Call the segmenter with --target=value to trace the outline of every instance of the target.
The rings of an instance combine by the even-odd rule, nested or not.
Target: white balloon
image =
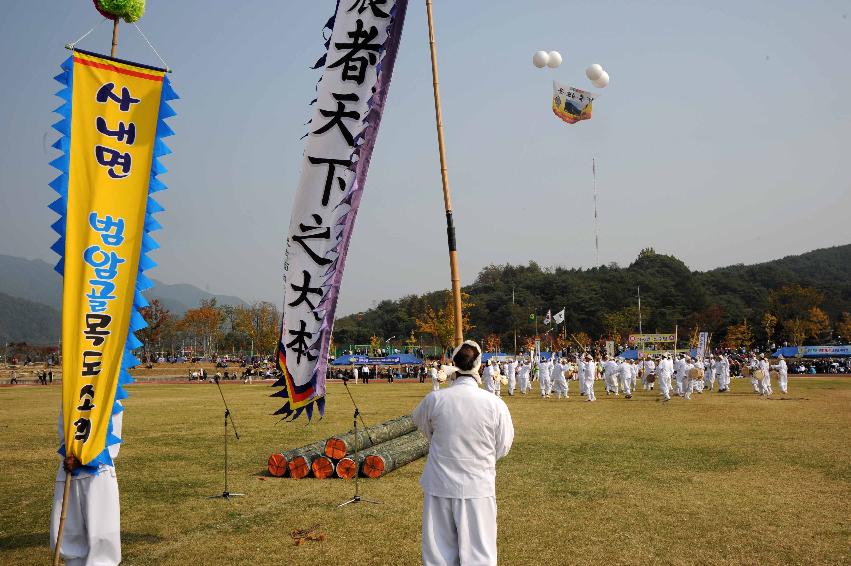
[[[562,62],[562,57],[560,53],[556,51],[550,51],[548,54],[548,60],[547,65],[551,68],[557,68]]]
[[[587,68],[585,72],[586,76],[589,80],[594,81],[600,78],[604,71],[601,65],[597,64],[593,64]]]
[[[608,73],[603,70],[600,76],[597,80],[592,81],[593,85],[598,88],[605,88],[609,83],[610,79]]]
[[[549,54],[545,51],[537,51],[533,56],[533,63],[537,68],[541,68],[545,67],[548,63],[549,59]]]

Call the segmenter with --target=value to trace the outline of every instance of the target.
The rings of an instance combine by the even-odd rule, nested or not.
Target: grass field
[[[498,464],[499,548],[501,564],[850,564],[851,552],[851,378],[792,378],[788,398],[759,399],[744,380],[734,380],[732,394],[695,394],[692,401],[659,402],[654,394],[640,392],[631,400],[607,398],[598,382],[598,402],[543,400],[535,396],[506,398],[517,432],[512,452]],[[224,387],[243,439],[231,445],[231,489],[248,495],[230,502],[205,498],[222,490],[222,406],[214,385],[131,385],[124,426],[125,443],[118,459],[125,564],[360,564],[405,565],[418,563],[422,498],[417,482],[424,460],[362,485],[364,494],[383,503],[333,508],[353,494],[354,483],[337,480],[295,480],[266,477],[267,456],[350,428],[351,404],[341,385],[330,384],[326,419],[306,426],[304,421],[278,424],[270,415],[278,406],[268,386],[231,384]],[[56,416],[59,387],[0,388],[0,565],[48,563],[47,528],[56,464]],[[430,385],[376,383],[351,387],[369,425],[412,410]],[[325,541],[294,546],[290,531],[315,526],[327,535]]]

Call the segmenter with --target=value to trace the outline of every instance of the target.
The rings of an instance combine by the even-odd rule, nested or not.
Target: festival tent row
[[[419,365],[423,363],[422,359],[412,354],[398,354],[398,355],[383,357],[372,357],[360,355],[347,355],[339,356],[331,362],[331,365],[336,366],[369,365],[389,366],[402,365]]]
[[[771,355],[775,357],[782,355],[786,358],[793,358],[797,357],[810,358],[826,358],[851,357],[851,345],[839,345],[835,346],[799,346],[781,347]]]

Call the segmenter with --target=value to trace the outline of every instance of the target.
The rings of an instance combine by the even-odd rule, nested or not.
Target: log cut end
[[[270,456],[267,464],[270,475],[277,477],[282,477],[286,475],[287,469],[287,461],[283,454],[277,453]]]
[[[311,464],[311,469],[315,478],[322,479],[326,479],[334,475],[335,469],[333,462],[328,457],[316,457]]]
[[[291,477],[295,479],[302,479],[308,476],[311,470],[310,464],[305,456],[295,456],[289,463],[289,472]]]
[[[370,478],[378,478],[382,476],[385,470],[385,463],[384,458],[378,455],[369,455],[365,457],[362,469],[364,475]]]
[[[327,440],[325,445],[324,452],[327,457],[336,460],[340,460],[346,456],[347,448],[344,441],[336,437],[332,437]]]
[[[336,470],[337,476],[344,479],[353,479],[358,471],[356,462],[351,458],[343,458],[337,463]]]

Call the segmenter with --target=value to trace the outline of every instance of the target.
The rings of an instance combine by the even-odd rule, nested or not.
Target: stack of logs
[[[417,430],[410,416],[406,415],[357,431],[357,437],[353,431],[309,444],[303,447],[271,455],[268,460],[268,471],[272,476],[300,479],[312,476],[319,479],[338,477],[351,480],[357,474],[371,478],[377,478],[426,455],[429,449],[428,439]]]

